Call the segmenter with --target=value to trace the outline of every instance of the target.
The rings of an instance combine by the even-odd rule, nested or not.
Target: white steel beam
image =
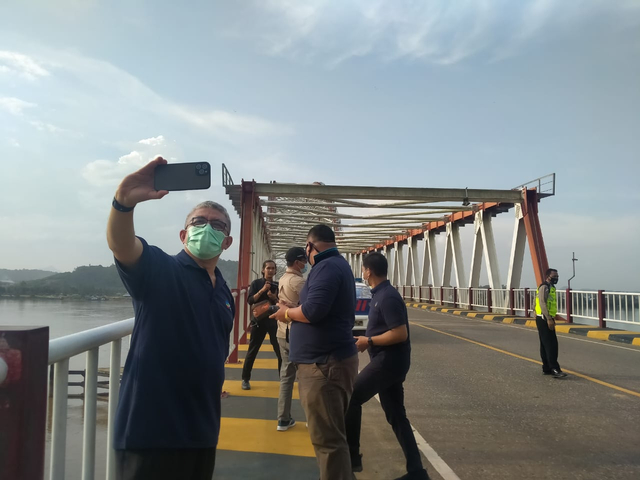
[[[459,227],[460,226],[452,222],[451,227],[451,233],[450,238],[453,256],[454,269],[456,276],[456,286],[459,288],[463,288],[463,283],[465,280],[465,275],[464,266]]]
[[[433,287],[442,287],[439,274],[437,251],[436,243],[435,238],[435,234],[430,230],[427,232],[425,232],[425,241],[428,245],[428,252],[430,268],[430,275]]]
[[[446,225],[446,234],[445,249],[443,266],[442,279],[442,286],[451,286],[451,271],[453,263],[453,255],[451,237],[451,225],[450,223]]]
[[[415,237],[411,237],[408,242],[407,253],[408,253],[406,274],[405,283],[407,285],[415,286],[419,285],[418,272],[419,267],[418,264],[418,250],[417,252],[418,244],[418,239]]]
[[[397,281],[397,285],[401,286],[405,285],[405,272],[404,257],[403,246],[395,242],[394,247],[395,252],[394,259],[394,264],[395,278]]]
[[[507,288],[520,288],[521,279],[527,238],[526,237],[526,230],[524,224],[522,208],[520,204],[516,204],[515,213],[515,219],[514,232],[510,258],[507,284]]]
[[[429,286],[429,277],[431,269],[430,263],[429,244],[427,237],[428,236],[428,232],[424,234],[423,245],[423,259],[422,268],[420,274],[420,286]]]
[[[497,253],[492,226],[492,216],[484,213],[481,226],[482,231],[483,247],[488,276],[489,278],[489,284],[492,289],[501,289],[502,287],[499,270]]]
[[[479,287],[481,269],[483,248],[482,233],[481,223],[482,225],[482,211],[476,213],[474,220],[474,237],[472,254],[469,287],[474,288]]]

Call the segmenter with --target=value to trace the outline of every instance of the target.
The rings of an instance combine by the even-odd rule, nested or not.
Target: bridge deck
[[[633,479],[640,478],[640,363],[640,348],[560,333],[560,364],[573,375],[561,380],[542,376],[538,358],[538,343],[536,329],[410,308],[413,366],[405,385],[407,411],[412,424],[432,448],[460,479]],[[299,400],[294,400],[294,416],[299,423],[289,432],[276,432],[277,377],[270,345],[265,344],[259,356],[261,368],[254,369],[251,392],[239,389],[240,370],[229,366],[225,388],[231,395],[223,401],[223,424],[215,478],[296,479],[317,479],[317,471]],[[355,476],[360,480],[395,478],[404,472],[402,454],[377,402],[373,400],[364,408],[362,437],[365,471]],[[432,478],[455,478],[448,474],[442,476],[425,460]],[[366,363],[366,356],[361,356],[361,367]]]

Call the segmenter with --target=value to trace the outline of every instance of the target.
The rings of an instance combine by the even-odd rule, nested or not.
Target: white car
[[[355,323],[353,328],[354,334],[364,335],[367,327],[370,303],[372,296],[370,287],[358,279],[356,279],[355,288],[356,286],[356,300],[355,319]]]

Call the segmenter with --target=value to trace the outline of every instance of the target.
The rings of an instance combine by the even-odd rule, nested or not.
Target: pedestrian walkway
[[[595,339],[613,341],[633,345],[640,346],[640,333],[633,331],[625,331],[608,328],[601,328],[593,326],[562,322],[557,322],[555,330],[559,333],[568,333],[580,335]],[[536,328],[536,323],[534,318],[474,311],[451,307],[421,303],[406,302],[407,307],[418,308],[424,310],[439,312],[503,323],[520,325],[532,328]]]
[[[305,416],[300,402],[296,383],[292,405],[292,416],[298,423],[286,432],[277,432],[277,406],[279,390],[279,379],[277,369],[277,360],[268,339],[261,348],[253,368],[251,384],[251,390],[241,390],[241,364],[227,364],[225,369],[226,379],[223,389],[227,394],[222,400],[222,419],[214,479],[224,480],[249,478],[258,480],[271,480],[275,479],[292,480],[316,479],[318,475],[316,460],[305,423]],[[244,359],[248,345],[240,345],[240,360]]]

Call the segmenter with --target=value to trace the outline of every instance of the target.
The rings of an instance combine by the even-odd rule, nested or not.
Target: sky
[[[44,268],[66,271],[80,265],[112,264],[104,233],[112,196],[120,180],[160,153],[171,162],[210,161],[213,186],[207,191],[173,192],[161,200],[138,205],[135,216],[137,233],[172,254],[181,248],[178,233],[190,208],[203,199],[216,200],[231,209],[219,173],[223,162],[234,179],[348,185],[508,189],[549,173],[557,174],[557,194],[540,202],[541,222],[550,263],[561,270],[561,278],[569,278],[572,251],[579,259],[574,287],[640,291],[640,215],[635,204],[640,200],[640,0],[567,0],[382,1],[370,0],[298,1],[292,0],[189,2],[58,0],[4,0],[0,5],[0,268]],[[502,271],[508,266],[514,211],[495,218],[496,242]],[[237,259],[237,242],[223,258]],[[472,227],[466,227],[464,245],[470,245]],[[238,237],[237,216],[232,212],[234,236]]]

